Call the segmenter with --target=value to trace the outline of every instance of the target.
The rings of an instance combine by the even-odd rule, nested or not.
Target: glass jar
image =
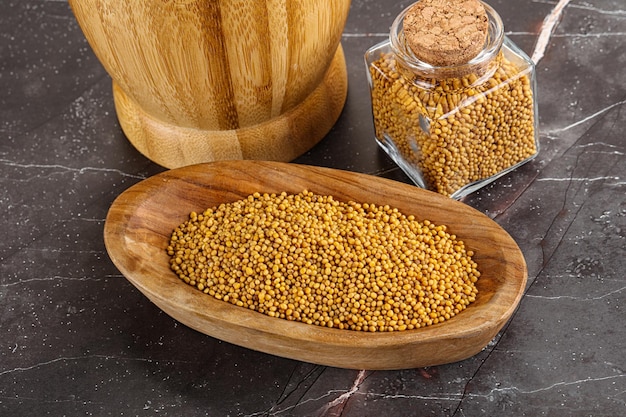
[[[453,66],[434,66],[418,59],[405,42],[403,31],[403,20],[412,5],[405,9],[395,20],[391,28],[389,40],[373,46],[365,54],[376,139],[379,145],[418,186],[458,199],[484,186],[535,157],[539,150],[537,104],[535,98],[536,81],[534,64],[527,55],[505,36],[501,19],[495,10],[483,2],[488,19],[488,30],[486,42],[479,54],[466,63]]]

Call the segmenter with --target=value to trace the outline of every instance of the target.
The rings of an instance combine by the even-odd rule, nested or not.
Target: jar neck
[[[449,66],[440,66],[432,65],[417,58],[405,41],[403,28],[404,18],[415,3],[403,10],[395,19],[390,30],[390,45],[401,71],[405,77],[412,79],[416,82],[430,84],[438,80],[465,77],[473,74],[473,79],[478,80],[474,83],[479,83],[490,78],[499,66],[499,60],[500,52],[504,38],[504,32],[502,20],[496,11],[489,5],[481,1],[485,9],[488,19],[488,31],[484,46],[476,56],[464,64]]]

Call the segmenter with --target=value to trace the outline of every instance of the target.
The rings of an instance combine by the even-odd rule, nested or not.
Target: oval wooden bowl
[[[514,240],[496,223],[473,208],[444,196],[410,185],[362,174],[325,168],[276,162],[254,161],[222,161],[171,170],[142,181],[122,193],[114,202],[108,213],[104,230],[104,240],[111,259],[124,276],[163,311],[182,323],[203,333],[240,346],[288,358],[336,367],[358,369],[402,369],[435,365],[462,360],[480,352],[505,324],[515,309],[525,289],[527,270],[523,255]],[[478,282],[478,298],[466,310],[446,322],[417,330],[373,333],[326,328],[271,317],[215,299],[184,283],[169,268],[169,258],[165,251],[174,228],[187,219],[190,211],[200,211],[223,202],[232,202],[255,192],[283,192],[297,193],[305,189],[321,194],[329,194],[337,199],[390,205],[421,220],[426,219],[449,226],[449,231],[463,240],[468,248],[475,251],[474,257],[482,274]]]

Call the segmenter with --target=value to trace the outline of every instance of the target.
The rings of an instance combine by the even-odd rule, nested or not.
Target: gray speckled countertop
[[[462,200],[496,220],[517,241],[527,260],[529,275],[527,290],[513,318],[482,352],[462,362],[428,368],[397,371],[355,371],[312,365],[252,351],[211,338],[179,324],[148,301],[118,271],[107,256],[102,237],[105,215],[114,198],[130,186],[165,169],[140,155],[125,138],[116,119],[111,92],[111,80],[95,58],[65,1],[4,1],[0,21],[0,202],[2,207],[0,257],[0,416],[319,416],[618,416],[626,414],[626,139],[626,3],[622,0],[495,0],[490,3],[503,17],[507,35],[536,61],[542,150],[537,159]],[[409,1],[354,0],[342,40],[349,71],[349,94],[342,116],[327,137],[295,162],[357,171],[408,182],[404,175],[374,143],[363,57],[365,49],[385,39],[392,20]]]

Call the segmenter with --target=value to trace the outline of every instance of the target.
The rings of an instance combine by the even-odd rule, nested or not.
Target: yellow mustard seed
[[[373,117],[376,137],[387,147],[393,148],[396,155],[406,164],[419,170],[427,188],[445,195],[452,195],[468,184],[489,178],[530,158],[536,154],[534,101],[530,76],[501,52],[496,59],[500,64],[488,80],[478,82],[476,74],[471,73],[461,77],[434,79],[414,75],[399,76],[406,73],[391,51],[382,55],[369,66]]]
[[[184,282],[217,299],[273,317],[321,326],[358,331],[400,331],[416,329],[448,320],[465,309],[477,296],[476,282],[480,275],[472,251],[466,248],[464,242],[448,232],[446,225],[437,225],[427,220],[419,221],[387,205],[338,201],[330,196],[318,195],[306,190],[298,194],[267,194],[255,193],[242,200],[207,209],[201,214],[191,213],[188,220],[174,229],[167,250],[171,268]]]

